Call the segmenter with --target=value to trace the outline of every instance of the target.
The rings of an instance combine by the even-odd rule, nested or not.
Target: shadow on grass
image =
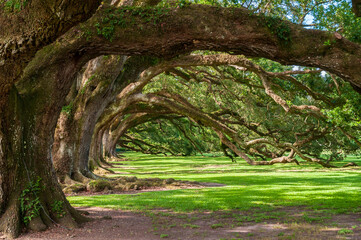
[[[94,206],[119,209],[140,210],[156,208],[166,208],[178,211],[230,210],[235,209],[247,210],[251,208],[260,208],[265,210],[280,206],[304,206],[316,209],[331,209],[331,211],[339,213],[357,211],[361,208],[361,170],[341,170],[326,169],[307,163],[302,163],[301,166],[291,165],[257,166],[250,166],[243,163],[232,163],[226,157],[169,157],[144,155],[130,153],[130,162],[122,162],[124,167],[117,170],[143,178],[154,177],[203,182],[224,183],[227,187],[180,190],[173,190],[157,192],[149,192],[132,195],[109,195],[69,197],[70,202],[77,206]],[[350,160],[360,162],[360,158],[354,157]],[[348,161],[344,161],[336,164],[344,164]]]
[[[351,183],[360,182],[360,177],[346,177],[339,179],[342,183],[338,182],[330,177],[307,179],[307,181],[301,181],[297,178],[286,177],[276,178],[262,178],[262,180],[255,177],[244,176],[237,179],[243,185],[237,185],[215,188],[180,190],[176,190],[157,192],[150,192],[133,195],[105,195],[86,197],[70,197],[71,203],[80,206],[96,206],[108,208],[139,210],[143,209],[160,208],[166,208],[179,211],[212,210],[212,211],[238,209],[247,210],[251,208],[256,207],[267,209],[277,206],[307,206],[317,209],[335,209],[336,212],[349,212],[360,208],[361,193],[360,188],[347,183]],[[214,182],[226,183],[228,181],[235,182],[229,177],[218,177]],[[347,187],[342,184],[351,185]],[[328,184],[327,185],[327,181],[332,181]]]

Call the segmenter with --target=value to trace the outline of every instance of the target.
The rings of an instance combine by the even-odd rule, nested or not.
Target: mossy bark
[[[25,68],[39,50],[49,44],[76,24],[89,18],[100,4],[100,0],[93,0],[81,2],[71,0],[59,1],[55,0],[49,1],[34,0],[22,6],[19,12],[10,10],[5,8],[6,0],[0,3],[0,54],[0,230],[9,238],[16,237],[20,232],[22,224],[22,217],[20,211],[20,202],[19,198],[29,181],[39,177],[44,188],[38,195],[42,208],[39,216],[34,218],[27,226],[37,230],[41,230],[52,222],[47,216],[70,227],[76,226],[76,220],[84,219],[72,208],[66,200],[55,178],[49,150],[52,136],[52,125],[48,126],[49,114],[57,117],[56,107],[54,112],[45,107],[37,111],[38,103],[44,100],[33,94],[27,95],[23,92],[19,94],[14,84],[21,79]],[[51,205],[53,201],[63,202],[64,217],[58,220],[51,209]],[[33,73],[28,90],[35,92],[37,75]],[[59,82],[48,81],[52,84],[58,84]],[[46,92],[47,88],[39,88]]]
[[[98,177],[89,170],[88,161],[90,145],[95,125],[99,117],[109,102],[113,100],[116,94],[113,88],[118,85],[117,81],[122,70],[123,65],[126,59],[125,57],[111,56],[99,57],[90,61],[81,77],[82,84],[80,84],[76,97],[72,100],[70,112],[63,112],[60,116],[55,134],[55,140],[53,146],[53,159],[58,178],[62,182],[69,178],[73,180],[82,182]]]
[[[0,203],[1,208],[0,215],[0,231],[2,231],[10,238],[18,236],[22,226],[35,230],[43,230],[54,222],[57,222],[69,228],[73,228],[77,226],[77,222],[86,220],[72,208],[66,199],[57,181],[51,160],[52,126],[43,123],[49,122],[53,117],[47,113],[34,111],[28,98],[18,95],[17,90],[13,87],[8,103],[9,109],[15,110],[8,112],[5,124],[6,130],[2,128],[6,135],[5,142],[6,146],[1,147],[7,151],[1,158],[3,167],[0,169],[1,183],[0,190],[1,194]],[[39,197],[38,205],[40,204],[39,214],[35,214],[28,224],[24,225],[24,217],[27,212],[21,212],[20,205],[21,193],[27,188],[29,183],[37,180],[40,179],[40,191],[35,194]],[[53,202],[61,202],[63,213],[60,219],[57,213],[52,208]]]
[[[98,119],[108,104],[114,100],[119,92],[127,86],[129,82],[134,81],[143,70],[153,62],[149,60],[154,58],[141,57],[127,58],[125,57],[114,56],[110,57],[102,57],[91,64],[96,66],[89,68],[84,73],[85,78],[83,86],[80,88],[76,97],[73,101],[70,113],[63,113],[59,119],[53,147],[53,156],[55,168],[60,181],[63,182],[67,179],[83,182],[89,179],[99,178],[91,171],[95,166],[100,167],[106,163],[98,150],[92,152],[91,156],[89,156],[96,123]],[[123,65],[126,60],[125,67]]]
[[[94,128],[90,149],[89,161],[93,162],[93,165],[99,165],[106,164],[105,158],[115,155],[115,149],[111,149],[111,143],[109,138],[108,140],[106,136],[109,132],[109,128],[114,122],[117,118],[118,112],[112,108],[118,104],[111,103],[107,107],[102,113],[99,119]],[[156,64],[158,59],[152,57],[134,56],[129,58],[125,64],[124,69],[120,78],[118,81],[120,83],[114,90],[117,95],[114,102],[118,102],[124,99],[122,95],[123,91],[127,92],[127,88],[135,82],[139,80],[140,75],[148,68]]]
[[[34,218],[26,227],[40,230],[51,224],[53,220],[71,228],[77,226],[77,221],[84,218],[74,210],[67,201],[57,181],[52,163],[51,147],[58,116],[77,73],[87,60],[78,55],[69,56],[53,55],[45,48],[38,53],[25,69],[22,77],[12,89],[6,97],[6,108],[2,109],[1,120],[1,135],[0,178],[0,211],[1,223],[0,230],[10,237],[16,237],[19,233],[23,218],[20,214],[19,199],[22,192],[31,181],[41,179],[41,191],[37,194],[41,205],[40,215]],[[64,216],[58,219],[51,206],[55,201],[63,203]],[[46,55],[53,61],[45,66],[37,64],[41,62]]]

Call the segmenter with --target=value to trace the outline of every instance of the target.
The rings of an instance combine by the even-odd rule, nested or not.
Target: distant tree
[[[330,116],[341,112],[340,109],[348,108],[347,100],[360,101],[357,92],[354,98],[349,95],[352,91],[349,85],[326,75],[322,75],[319,70],[305,69],[296,70],[263,60],[258,62],[273,71],[267,72],[257,65],[246,59],[223,56],[209,55],[203,57],[203,60],[216,58],[223,59],[225,65],[228,61],[229,66],[197,67],[187,67],[170,69],[168,73],[149,83],[143,92],[153,106],[157,104],[169,109],[169,111],[190,118],[196,124],[200,123],[216,131],[223,140],[222,146],[243,151],[259,160],[278,159],[273,161],[260,161],[256,162],[246,157],[249,164],[272,164],[280,162],[286,163],[295,161],[294,156],[298,155],[308,161],[314,161],[324,166],[330,167],[328,159],[322,159],[321,154],[325,152],[355,152],[360,148],[359,133],[359,124],[360,116],[357,109],[350,110],[353,118],[346,119]],[[168,135],[160,125],[157,132],[153,127],[147,129],[143,124],[124,136],[120,143],[124,147],[128,147],[124,143],[133,143],[131,150],[135,150],[134,145],[138,146],[142,152],[149,148],[145,146],[155,142],[159,145],[177,146],[175,139],[165,137]],[[154,132],[165,135],[163,139],[153,138]],[[292,151],[292,157],[287,159],[282,156],[288,151]],[[140,135],[151,142],[138,141]],[[177,149],[185,154],[186,150],[179,147]],[[130,139],[129,134],[139,137]],[[189,137],[183,137],[186,143]],[[181,136],[174,132],[174,137]],[[237,154],[244,158],[247,155]],[[140,97],[140,101],[148,102]],[[314,157],[315,159],[310,158],[305,155]],[[340,119],[338,123],[333,121]],[[207,118],[201,116],[205,114]]]

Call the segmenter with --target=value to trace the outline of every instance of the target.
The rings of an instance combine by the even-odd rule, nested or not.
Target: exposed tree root
[[[85,183],[86,183],[92,180],[98,180],[100,179],[105,180],[109,180],[108,178],[102,177],[97,175],[90,171],[84,171],[82,172],[78,171],[73,174],[72,179],[78,182]]]
[[[64,195],[56,190],[52,192],[53,196],[52,198],[48,198],[50,189],[45,189],[39,196],[39,213],[31,218],[28,224],[24,225],[23,222],[23,216],[21,216],[20,207],[20,192],[14,192],[11,197],[4,213],[0,219],[0,231],[3,232],[7,239],[11,239],[16,238],[20,233],[21,228],[25,227],[34,231],[43,231],[53,224],[58,225],[69,230],[79,227],[79,224],[91,220],[84,216],[78,211],[73,208],[65,198]],[[56,211],[52,206],[55,202],[61,203],[61,207]]]
[[[3,215],[1,216],[0,221],[0,231],[4,233],[6,237],[11,239],[15,238],[19,235],[20,231],[20,210],[19,212],[20,205],[18,199],[18,195],[19,197],[20,193],[13,193],[10,199],[9,198],[9,203]]]
[[[342,166],[343,168],[347,167],[358,166],[356,163],[352,162],[348,163]]]

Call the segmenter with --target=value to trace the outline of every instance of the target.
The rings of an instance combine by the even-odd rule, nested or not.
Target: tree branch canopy
[[[96,14],[85,23],[75,28],[60,40],[57,47],[62,53],[99,55],[104,54],[143,55],[152,55],[160,57],[172,57],[196,50],[203,50],[226,51],[235,54],[243,54],[249,57],[262,57],[277,61],[283,64],[316,67],[326,70],[350,82],[359,88],[361,87],[361,46],[346,39],[338,34],[317,30],[305,29],[301,26],[282,20],[273,20],[263,15],[255,15],[246,9],[214,7],[203,5],[192,5],[180,8],[169,9],[159,14],[156,9],[128,8],[118,8],[110,6],[105,6],[98,10]],[[279,31],[285,31],[287,35],[281,35]],[[324,43],[331,40],[331,45]]]

